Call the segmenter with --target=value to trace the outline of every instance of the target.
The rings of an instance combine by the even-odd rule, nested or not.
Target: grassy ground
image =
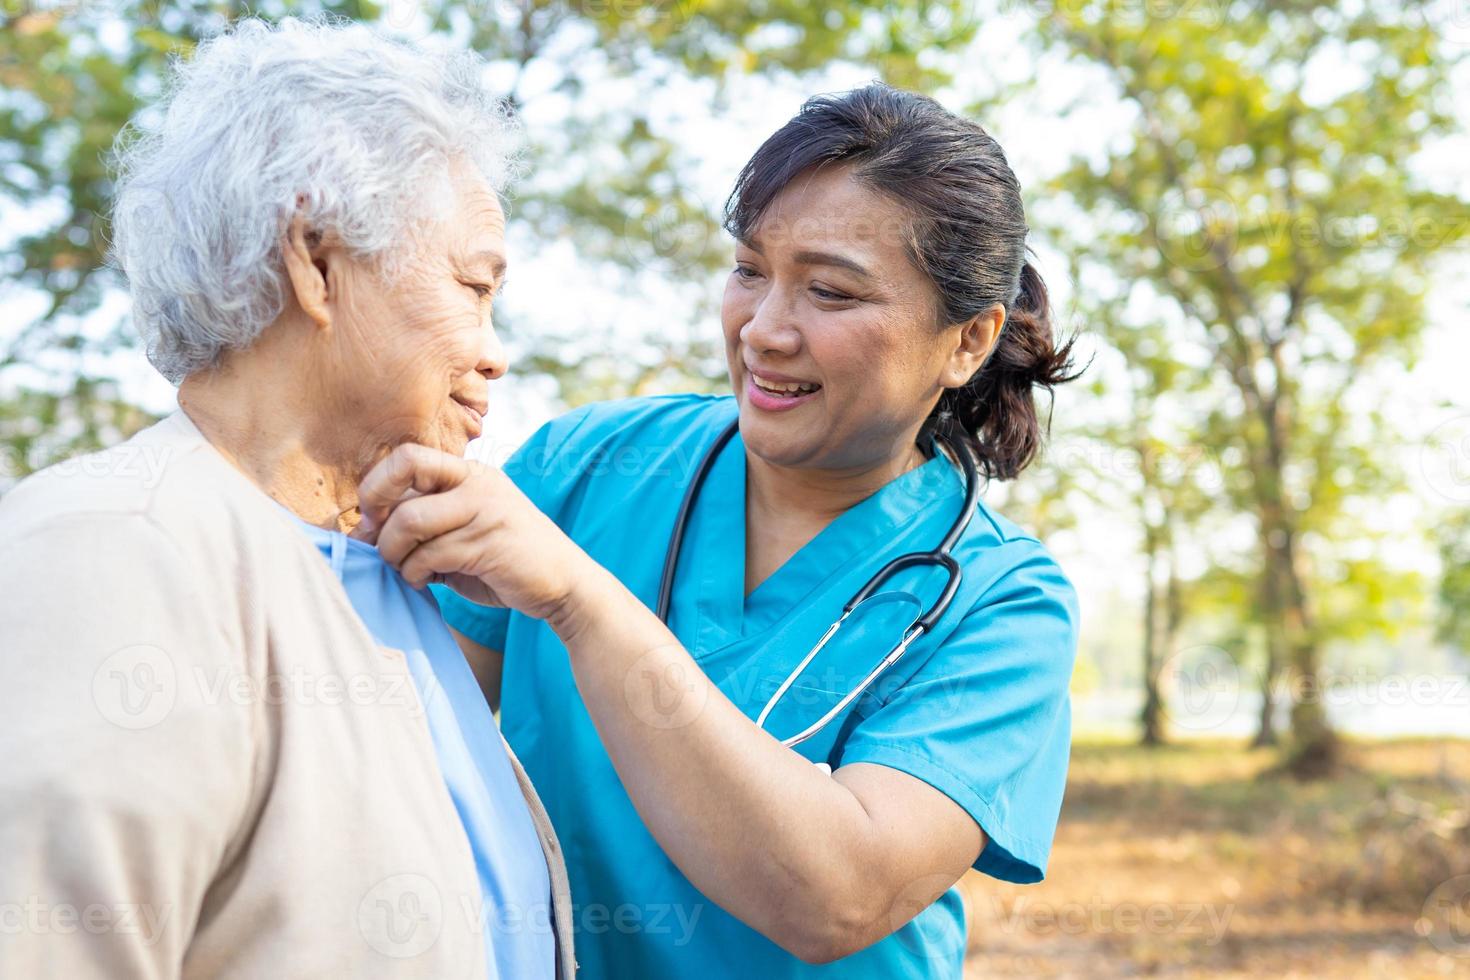
[[[1070,781],[1046,883],[1017,887],[973,875],[965,882],[971,922],[967,976],[1113,977],[1147,975],[1178,977],[1470,977],[1470,896],[1459,907],[1427,901],[1440,883],[1470,871],[1470,833],[1463,826],[1470,803],[1470,741],[1409,740],[1351,745],[1349,770],[1333,780],[1305,785],[1272,773],[1277,755],[1215,742],[1147,751],[1126,745],[1080,744],[1074,750]]]

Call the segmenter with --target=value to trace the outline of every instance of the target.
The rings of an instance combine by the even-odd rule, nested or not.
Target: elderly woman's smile
[[[320,307],[308,299],[285,323],[307,342],[311,372],[333,404],[345,407],[334,415],[345,443],[331,455],[356,459],[359,472],[397,444],[415,442],[458,455],[481,431],[489,381],[504,375],[508,364],[491,322],[494,297],[505,278],[504,213],[494,193],[478,178],[457,167],[448,190],[449,200],[435,219],[421,223],[413,232],[400,269],[382,272],[336,249],[317,247],[293,272],[324,291]]]

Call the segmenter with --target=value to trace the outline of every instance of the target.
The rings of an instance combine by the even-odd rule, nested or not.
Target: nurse
[[[1035,457],[1042,437],[1033,392],[1073,379],[1068,348],[1055,345],[1043,281],[1025,259],[1027,231],[1017,181],[997,143],[980,128],[921,96],[874,84],[845,95],[815,98],[760,148],[741,173],[726,212],[736,251],[721,311],[733,397],[673,396],[591,405],[549,423],[500,471],[422,447],[402,446],[363,481],[363,531],[411,583],[440,582],[439,601],[548,809],[570,866],[580,964],[587,977],[960,977],[967,938],[957,882],[969,867],[1013,883],[1042,880],[1063,793],[1070,738],[1068,688],[1078,632],[1075,593],[1038,540],[980,503],[958,524],[967,489],[958,453],[970,453],[983,479],[1012,479]],[[947,584],[933,564],[902,571],[853,614],[758,725],[762,710],[870,578],[895,556],[933,550],[957,526],[958,589],[940,617],[866,688],[860,686]],[[674,562],[668,626],[655,613],[667,548],[694,471],[712,457]],[[841,705],[832,720],[804,742],[782,743]],[[738,432],[716,451],[718,437],[738,419]]]

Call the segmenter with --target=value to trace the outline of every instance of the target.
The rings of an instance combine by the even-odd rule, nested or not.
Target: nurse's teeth
[[[780,394],[787,394],[808,393],[816,390],[821,386],[811,383],[781,383],[765,381],[757,378],[755,383],[764,390]]]

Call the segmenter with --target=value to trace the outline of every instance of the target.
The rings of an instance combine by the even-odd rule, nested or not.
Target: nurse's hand
[[[473,602],[510,607],[538,619],[552,618],[567,602],[580,569],[591,560],[498,469],[417,444],[400,445],[369,471],[358,488],[362,521],[351,535],[376,545],[380,553],[415,588],[442,581]]]

